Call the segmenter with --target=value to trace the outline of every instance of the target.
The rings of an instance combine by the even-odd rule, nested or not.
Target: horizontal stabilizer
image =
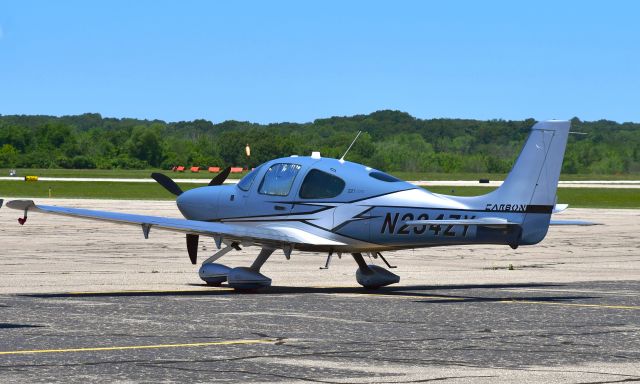
[[[553,214],[560,213],[564,211],[568,208],[569,204],[555,204],[552,211]]]
[[[589,222],[590,221],[572,220],[551,220],[549,225],[570,225],[585,226],[598,225],[602,225],[601,223]]]
[[[478,219],[456,219],[452,220],[448,219],[444,220],[414,220],[406,221],[405,224],[409,226],[434,225],[471,225],[491,227],[498,226],[519,225],[521,223],[511,222],[506,219],[502,218],[482,218]]]

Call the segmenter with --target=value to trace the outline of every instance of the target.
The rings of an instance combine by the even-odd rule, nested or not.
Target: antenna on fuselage
[[[343,155],[339,160],[340,162],[344,162],[344,159],[349,151],[355,143],[362,132],[363,131],[358,131],[358,132],[356,136],[347,149]]]

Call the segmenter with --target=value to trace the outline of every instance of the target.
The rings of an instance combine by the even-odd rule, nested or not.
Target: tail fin
[[[549,120],[536,123],[532,128],[531,132],[513,168],[500,188],[484,196],[484,200],[488,208],[489,203],[502,202],[524,208],[525,215],[522,226],[522,235],[520,244],[533,244],[542,240],[546,234],[550,218],[556,199],[556,193],[570,127],[570,121]]]
[[[552,207],[555,203],[556,193],[570,126],[570,121],[551,120],[536,123],[532,128],[531,132],[514,166],[501,187],[492,193],[492,198],[497,198],[501,201],[537,206]]]

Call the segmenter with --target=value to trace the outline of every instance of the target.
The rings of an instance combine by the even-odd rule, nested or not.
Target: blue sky
[[[421,118],[542,119],[579,117],[584,120],[640,121],[640,1],[250,1],[0,1],[0,114],[44,114],[59,115],[97,112],[110,117],[132,117],[176,121],[203,118],[218,122],[230,119],[258,122],[309,121],[324,117],[369,113],[381,109],[399,109]]]

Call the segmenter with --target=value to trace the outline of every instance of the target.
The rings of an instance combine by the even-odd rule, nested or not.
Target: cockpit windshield
[[[239,181],[237,185],[240,189],[244,191],[248,191],[250,188],[261,166],[257,166],[259,167],[253,169],[251,172],[246,175]]]

